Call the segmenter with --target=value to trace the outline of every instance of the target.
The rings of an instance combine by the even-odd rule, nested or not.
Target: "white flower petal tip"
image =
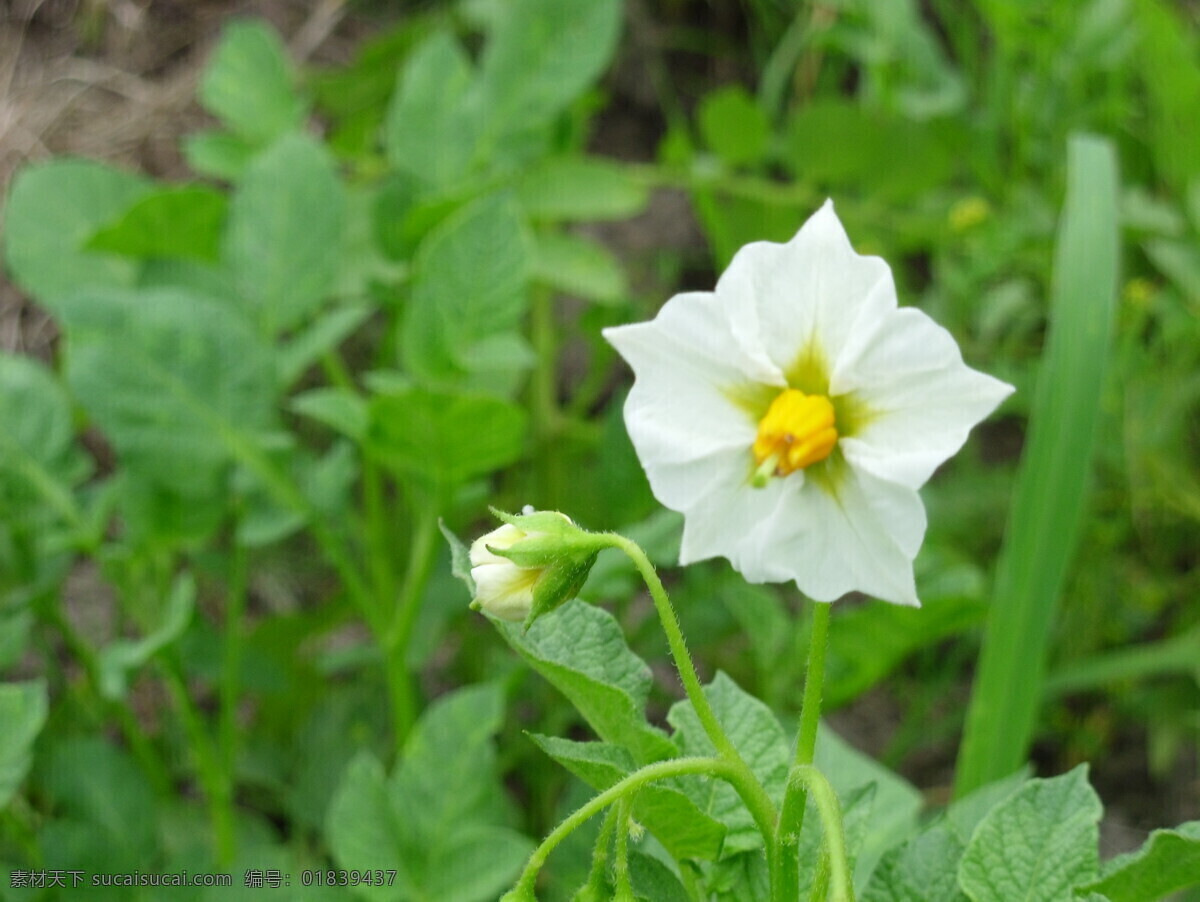
[[[912,566],[925,534],[926,518],[918,490],[936,468],[961,448],[970,430],[1012,393],[1012,387],[966,366],[952,335],[919,310],[899,307],[891,271],[883,259],[858,255],[828,200],[786,245],[758,241],[739,250],[713,290],[673,296],[652,321],[605,329],[603,334],[632,367],[636,379],[625,406],[626,426],[657,499],[685,516],[681,564],[722,555],[751,582],[793,582],[815,601],[830,602],[854,590],[898,604],[919,606]]]

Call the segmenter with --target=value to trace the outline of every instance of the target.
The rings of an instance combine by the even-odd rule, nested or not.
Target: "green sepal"
[[[533,588],[533,604],[523,624],[523,629],[527,630],[537,618],[556,609],[576,596],[585,583],[598,554],[593,553],[584,560],[565,559],[558,564],[547,567]]]

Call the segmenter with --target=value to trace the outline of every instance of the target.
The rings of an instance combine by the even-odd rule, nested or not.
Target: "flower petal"
[[[941,463],[961,449],[971,428],[995,409],[1012,391],[1011,386],[965,366],[953,336],[918,309],[904,308],[857,332],[846,345],[831,372],[831,387],[835,394],[852,392],[871,410],[866,423],[853,436],[845,436],[839,444],[848,462],[881,478],[918,489]]]
[[[750,582],[795,582],[801,591],[818,601],[830,602],[855,589],[894,603],[918,606],[912,567],[926,528],[925,510],[916,491],[846,467],[838,478],[835,494],[811,481],[805,481],[802,471],[770,482],[762,489],[748,489],[743,470],[731,468],[683,507],[685,524],[680,556],[681,565],[722,555]]]
[[[837,358],[860,320],[875,321],[897,307],[896,295],[890,269],[882,259],[855,254],[830,201],[826,202],[786,245],[760,241],[741,248],[717,284],[717,294],[729,304],[742,308],[753,305],[757,312],[758,339],[775,365],[786,372],[804,353],[815,351],[827,365]]]
[[[823,487],[810,483],[802,494],[801,505],[779,506],[774,517],[765,520],[743,543],[761,554],[763,567],[757,581],[794,580],[800,589],[815,600],[829,602],[855,590],[895,603],[918,606],[912,564],[924,536],[926,521],[924,509],[917,492],[847,468],[833,494]]]
[[[730,390],[749,384],[783,384],[782,374],[761,354],[731,339],[729,322],[719,300],[711,293],[691,293],[673,297],[651,322],[604,329],[603,334],[626,359],[637,377],[625,407],[626,424],[639,456],[648,471],[659,462],[689,461],[734,448],[749,449],[757,426],[734,401]]]
[[[773,516],[778,509],[796,503],[797,494],[804,481],[803,473],[799,472],[786,479],[771,480],[761,490],[749,486],[747,458],[728,455],[721,459],[709,459],[707,470],[708,482],[703,489],[684,498],[681,490],[675,494],[680,502],[676,508],[685,514],[685,524],[680,553],[681,565],[718,556],[727,557],[735,568],[754,581],[766,581],[751,578],[746,568],[761,569],[758,550],[743,540],[765,520]],[[679,489],[684,487],[684,467],[670,475]]]

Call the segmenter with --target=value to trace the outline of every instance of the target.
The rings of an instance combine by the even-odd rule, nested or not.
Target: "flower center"
[[[771,476],[785,476],[799,469],[803,469],[828,457],[838,442],[834,407],[825,395],[807,395],[796,389],[788,388],[779,393],[771,403],[759,424],[757,436],[752,447],[756,468],[752,481],[755,487],[764,487]]]

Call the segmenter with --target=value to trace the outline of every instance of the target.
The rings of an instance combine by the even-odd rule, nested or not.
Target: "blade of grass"
[[[1043,691],[1046,651],[1057,602],[1080,530],[1102,390],[1112,336],[1117,282],[1118,248],[1117,200],[1118,180],[1115,151],[1107,139],[1076,134],[1068,145],[1068,185],[1055,253],[1049,332],[1032,407],[1027,438],[997,569],[994,593],[958,761],[956,791],[959,796],[1017,770],[1026,760]]]

